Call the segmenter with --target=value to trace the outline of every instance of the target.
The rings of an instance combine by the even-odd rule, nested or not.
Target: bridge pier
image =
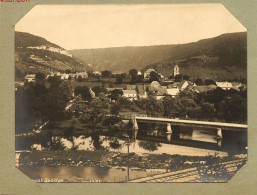
[[[171,123],[170,125],[170,123],[167,123],[167,133],[172,133]]]
[[[138,124],[136,118],[134,118],[136,117],[132,118],[133,128],[134,130],[138,130],[139,128],[138,129]]]
[[[222,144],[222,139],[217,139],[217,144],[218,148],[221,148]]]
[[[217,138],[223,138],[222,135],[222,129],[221,128],[217,128]]]

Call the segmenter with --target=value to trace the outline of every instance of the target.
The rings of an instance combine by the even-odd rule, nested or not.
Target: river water
[[[25,151],[36,151],[40,153],[40,151],[88,151],[95,152],[99,151],[112,152],[123,154],[130,152],[138,155],[151,154],[162,154],[194,156],[202,156],[213,155],[217,153],[222,156],[247,153],[247,134],[243,132],[223,131],[223,139],[218,139],[216,130],[212,129],[181,127],[172,127],[173,132],[168,134],[165,125],[150,125],[146,127],[139,124],[139,130],[135,131],[121,131],[104,134],[90,134],[71,136],[65,136],[39,133],[31,136],[16,136],[16,155]],[[41,182],[37,179],[59,179],[63,182],[125,182],[128,178],[133,179],[161,173],[166,171],[164,170],[153,169],[147,170],[132,168],[129,169],[129,177],[127,167],[105,167],[79,166],[55,165],[19,165],[19,158],[16,163],[20,170],[36,181]]]

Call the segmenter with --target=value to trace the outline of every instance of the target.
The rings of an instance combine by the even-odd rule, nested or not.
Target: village
[[[108,82],[109,86],[110,87],[106,87],[106,93],[109,94],[114,90],[118,90],[122,91],[122,96],[132,101],[135,100],[147,98],[149,95],[153,97],[157,100],[162,99],[167,96],[176,97],[181,91],[188,90],[197,93],[207,92],[208,91],[213,90],[219,87],[224,90],[228,90],[233,89],[237,91],[241,89],[246,89],[246,84],[238,82],[218,81],[214,81],[210,79],[206,79],[204,83],[200,77],[194,81],[190,81],[187,75],[182,76],[180,73],[179,66],[175,64],[174,68],[173,73],[170,78],[166,78],[155,70],[153,69],[148,69],[143,73],[134,69],[134,73],[136,70],[136,77],[142,78],[139,83],[131,84],[133,75],[129,75],[129,79],[128,82],[124,82],[123,85],[117,85],[118,79],[126,77],[126,73],[117,72],[111,73],[107,76],[103,77],[102,72],[98,71],[93,71],[90,75],[87,71],[74,73],[63,73],[57,72],[46,75],[45,78],[46,80],[54,76],[58,77],[62,80],[80,81],[82,86],[84,81],[89,81],[84,85],[90,88],[90,92],[93,99],[95,96],[95,92],[91,88],[90,84],[90,80],[97,78],[97,81],[100,85],[102,80],[107,77],[116,78],[116,82]],[[27,74],[23,80],[28,83],[32,83],[36,82],[36,74]],[[16,86],[23,86],[25,82],[16,82]]]

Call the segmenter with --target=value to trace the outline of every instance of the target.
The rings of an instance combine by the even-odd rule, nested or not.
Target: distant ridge
[[[196,42],[184,44],[170,45],[142,46],[115,47],[111,48],[87,49],[71,50],[70,53],[77,59],[86,64],[91,64],[94,69],[101,70],[121,71],[126,72],[133,68],[143,71],[148,68],[154,68],[166,76],[171,75],[174,64],[177,63],[180,67],[183,74],[187,74],[194,78],[199,77],[217,79],[221,80],[222,79],[246,78],[247,54],[247,32],[240,32],[238,33],[234,33],[224,34],[213,38],[205,39]]]

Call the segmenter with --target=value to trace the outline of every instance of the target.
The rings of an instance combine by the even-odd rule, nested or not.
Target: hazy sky
[[[160,5],[154,5],[37,5],[15,25],[15,30],[29,33],[46,38],[47,40],[67,49],[100,48],[126,46],[160,45],[167,44],[177,44],[197,41],[206,38],[214,37],[225,33],[246,31],[246,28],[240,24],[224,6],[220,4],[190,4],[172,5],[168,4]]]

